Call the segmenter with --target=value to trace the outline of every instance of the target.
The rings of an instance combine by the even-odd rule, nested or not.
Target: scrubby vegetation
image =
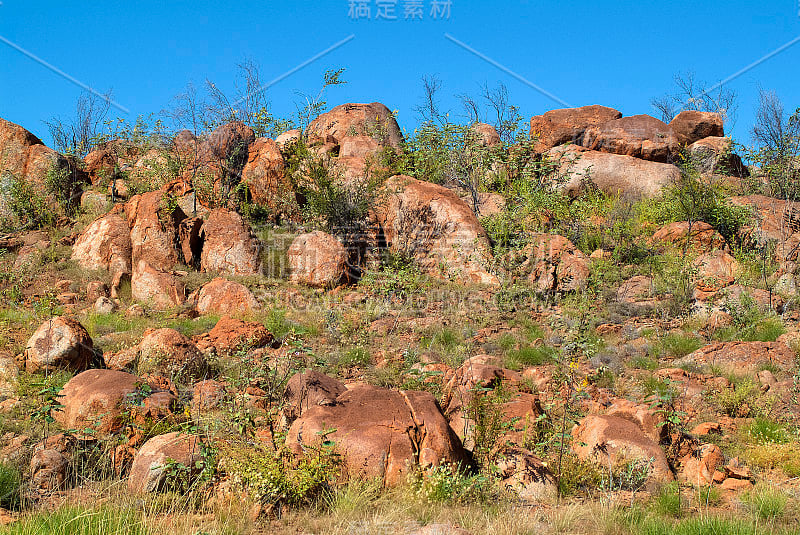
[[[70,165],[49,169],[40,185],[25,176],[11,176],[4,194],[16,227],[0,238],[0,517],[0,533],[389,533],[440,524],[474,533],[744,534],[797,532],[800,363],[796,275],[796,221],[791,207],[781,213],[782,238],[771,235],[764,211],[743,196],[758,194],[794,200],[798,113],[787,119],[776,101],[765,94],[745,178],[707,172],[689,146],[674,146],[672,179],[649,196],[597,186],[589,169],[576,183],[569,167],[581,158],[541,149],[502,85],[463,99],[470,119],[457,123],[437,102],[438,80],[426,80],[419,129],[401,135],[392,112],[331,134],[326,94],[345,81],[342,69],[325,73],[321,91],[305,99],[291,119],[272,116],[254,64],[241,65],[241,93],[230,97],[210,81],[204,93],[189,87],[165,116],[129,124],[107,120],[107,107],[84,100],[75,121],[49,124]],[[87,226],[111,210],[136,227],[136,195],[162,191],[149,232],[164,232],[177,260],[157,273],[180,283],[180,303],[159,307],[153,299],[135,299],[138,265],[115,281],[115,272],[84,268],[72,252]],[[352,429],[331,426],[333,408],[346,406],[364,385],[400,394],[403,405],[383,408],[369,431],[394,433],[375,473],[360,473],[374,458],[353,459]],[[189,223],[228,211],[244,215],[242,235],[257,237],[259,268],[251,273],[205,269],[208,236],[199,231],[193,243]],[[112,425],[103,427],[111,406],[78,425],[63,424],[69,381],[98,366],[135,375]],[[61,316],[75,318],[92,341],[90,363],[74,367],[36,363],[30,341],[39,327]],[[295,238],[322,230],[342,246],[344,258],[320,263],[341,270],[331,281],[296,280]],[[145,493],[134,487],[135,460],[152,440],[174,432],[197,441],[189,459],[163,458],[163,478]],[[201,312],[201,295],[220,275],[242,286],[253,299],[224,295],[212,304],[234,306]],[[386,206],[398,193],[383,186],[398,174],[424,182],[416,196],[402,197],[394,214]],[[457,238],[464,227],[481,260],[468,259],[456,275],[444,265],[468,246]],[[258,197],[246,164],[268,159],[267,199]],[[169,329],[177,344],[155,352],[143,343],[157,329]],[[250,151],[259,138],[276,138],[295,127],[299,129],[267,155]],[[311,370],[327,375],[332,385],[305,384],[302,396],[291,385]],[[96,207],[70,194],[77,179],[107,203]],[[455,452],[427,442],[442,421]],[[309,415],[321,415],[321,426],[293,427]],[[367,402],[348,416],[353,421],[376,410]],[[412,204],[433,190],[423,210]],[[409,440],[408,459],[394,458]],[[621,440],[634,454],[617,452]],[[673,98],[659,105],[667,116]],[[89,153],[106,163],[95,167]]]

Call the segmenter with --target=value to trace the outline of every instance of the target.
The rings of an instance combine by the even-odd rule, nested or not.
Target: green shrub
[[[410,485],[420,499],[425,502],[432,503],[461,504],[485,501],[490,494],[491,490],[489,479],[479,474],[470,474],[459,465],[441,464],[430,469],[413,471],[409,477]]]
[[[23,178],[14,176],[7,176],[3,178],[4,190],[4,196],[7,200],[9,210],[13,213],[16,219],[16,226],[20,228],[40,228],[54,225],[57,215],[50,207],[46,195],[42,190]],[[3,224],[13,223],[15,222],[7,221]]]
[[[569,451],[565,451],[561,457],[560,472],[557,476],[557,483],[560,496],[571,496],[581,493],[585,494],[593,492],[600,488],[606,474],[602,468],[591,461],[579,459],[576,455]],[[555,468],[557,464],[549,464]]]
[[[752,379],[747,378],[734,383],[733,388],[727,388],[711,393],[711,400],[715,404],[727,415],[737,417],[747,417],[758,409],[757,402],[760,392],[759,385],[755,383]]]
[[[313,504],[328,495],[332,484],[338,478],[340,461],[333,444],[326,440],[320,446],[308,448],[307,455],[298,460],[287,450],[269,451],[265,448],[235,447],[227,448],[219,454],[226,459],[226,470],[234,482],[251,495],[255,500],[264,504],[297,506]]]

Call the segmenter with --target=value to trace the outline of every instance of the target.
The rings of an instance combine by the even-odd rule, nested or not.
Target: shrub
[[[485,501],[491,491],[490,482],[486,477],[479,474],[469,474],[460,465],[442,464],[427,470],[417,470],[412,472],[409,477],[410,485],[420,499],[425,502],[432,503],[461,504]]]
[[[23,178],[8,175],[3,179],[4,187],[4,195],[7,199],[9,209],[14,215],[20,228],[39,228],[54,225],[57,216],[50,208],[45,194],[33,184]]]
[[[737,417],[747,417],[758,409],[757,402],[760,390],[758,385],[750,378],[741,380],[734,384],[732,388],[726,388],[718,391],[711,394],[712,401],[727,415]]]
[[[317,448],[310,448],[307,455],[298,460],[287,450],[269,451],[264,448],[228,448],[220,454],[226,458],[226,470],[235,483],[251,494],[254,499],[262,504],[298,506],[313,504],[328,494],[332,484],[339,474],[339,458],[333,449],[333,444],[325,441]]]

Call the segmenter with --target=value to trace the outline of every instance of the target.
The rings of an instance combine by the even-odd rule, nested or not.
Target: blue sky
[[[316,93],[324,70],[345,66],[347,85],[334,88],[328,95],[329,104],[380,101],[399,112],[400,125],[409,130],[418,122],[414,110],[422,95],[421,77],[435,74],[442,81],[446,107],[460,113],[454,94],[477,93],[481,84],[503,82],[526,118],[562,106],[443,37],[449,34],[573,106],[599,104],[615,107],[625,114],[654,113],[649,100],[673,89],[673,74],[692,71],[698,79],[716,83],[800,35],[799,0],[728,1],[532,1],[481,2],[473,0],[451,0],[450,17],[431,18],[432,0],[422,0],[423,20],[404,20],[405,0],[393,2],[398,21],[375,20],[378,0],[371,0],[371,18],[350,19],[348,0],[293,2],[244,0],[227,5],[205,0],[72,2],[24,0],[2,0],[0,7],[0,36],[35,54],[80,81],[103,92],[113,87],[115,100],[132,112],[111,111],[127,118],[162,110],[190,81],[200,85],[207,78],[230,90],[237,63],[248,57],[260,65],[264,80],[271,80],[352,34],[350,42],[273,86],[268,93],[276,115],[292,114],[299,92]],[[44,121],[54,116],[69,117],[81,89],[7,45],[0,42],[0,116],[20,124],[47,140]],[[800,42],[728,83],[738,94],[739,111],[733,134],[739,142],[748,142],[759,87],[776,91],[791,111],[800,105]]]

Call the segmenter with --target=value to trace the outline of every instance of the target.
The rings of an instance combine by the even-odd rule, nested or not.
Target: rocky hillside
[[[600,106],[548,111],[514,133],[488,124],[424,123],[412,134],[402,132],[389,107],[373,103],[340,105],[272,139],[257,124],[229,120],[202,131],[130,132],[95,140],[89,153],[60,155],[22,127],[0,119],[0,294],[0,525],[0,533],[55,533],[56,525],[85,525],[84,533],[795,533],[800,471],[797,267],[800,229],[794,182],[782,181],[798,161],[761,160],[726,137],[719,114],[684,110],[669,123]]]

